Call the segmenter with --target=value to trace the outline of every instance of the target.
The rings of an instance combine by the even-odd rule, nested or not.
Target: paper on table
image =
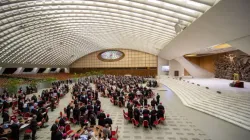
[[[22,129],[29,125],[30,124],[25,124],[21,126],[20,129]]]

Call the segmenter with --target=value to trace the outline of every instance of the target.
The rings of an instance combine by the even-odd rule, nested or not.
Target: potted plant
[[[22,79],[18,79],[10,78],[12,79],[8,79],[8,80],[4,85],[4,86],[11,95],[14,94],[16,94],[18,90],[19,85],[24,81]]]

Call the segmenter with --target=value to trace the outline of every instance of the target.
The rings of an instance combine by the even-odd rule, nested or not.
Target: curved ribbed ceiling
[[[39,0],[35,1],[31,0],[0,0],[0,63],[13,64],[59,65],[67,66],[79,58],[92,52],[104,49],[119,48],[133,49],[146,52],[157,55],[162,48],[167,44],[176,36],[175,25],[178,24],[183,27],[187,27],[220,0],[128,0]]]

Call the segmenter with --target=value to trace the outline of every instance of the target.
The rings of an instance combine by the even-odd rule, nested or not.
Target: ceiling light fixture
[[[222,44],[214,46],[212,47],[215,49],[222,49],[232,47],[230,44],[224,43],[226,44]]]

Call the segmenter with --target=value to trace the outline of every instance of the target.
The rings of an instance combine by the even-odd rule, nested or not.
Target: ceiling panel
[[[175,29],[175,25],[177,24],[183,27],[187,27],[219,1],[217,0],[127,0],[39,0],[35,1],[31,0],[0,0],[0,63],[23,64],[68,66],[73,62],[83,56],[95,51],[103,49],[118,48],[122,48],[138,50],[157,55],[162,48],[177,36]]]

